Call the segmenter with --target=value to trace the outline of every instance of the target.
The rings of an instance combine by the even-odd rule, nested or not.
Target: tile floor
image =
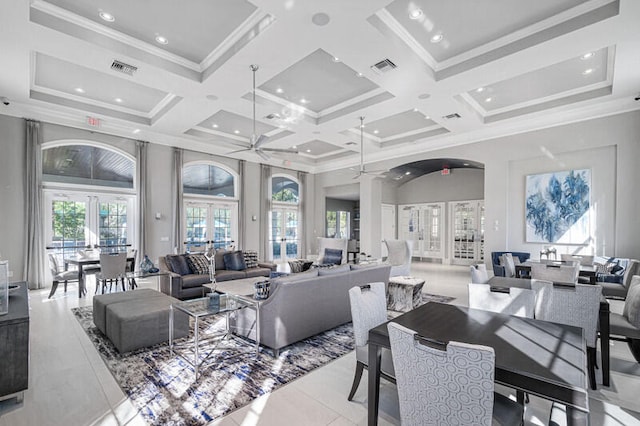
[[[66,296],[60,289],[53,299],[47,299],[48,290],[31,291],[31,345],[30,386],[21,405],[9,400],[0,403],[0,426],[55,425],[145,425],[120,389],[89,340],[70,311],[72,307],[91,305],[91,297],[77,298],[77,287],[71,285]],[[308,425],[366,425],[366,374],[363,378],[353,402],[346,400],[353,376],[355,356],[351,353],[230,414],[213,423],[217,425],[281,425],[285,424]],[[640,401],[637,396],[640,389],[640,365],[634,361],[625,343],[613,342],[612,347],[612,387],[591,391],[591,425],[640,425]],[[463,305],[468,303],[466,286],[469,279],[468,267],[416,262],[412,266],[412,274],[426,279],[424,292],[448,295],[456,298],[453,303]],[[399,425],[398,401],[395,386],[382,381],[379,425]],[[549,402],[533,397],[526,411],[526,425],[544,425],[548,416]],[[623,304],[614,302],[611,310],[621,311]],[[142,285],[154,288],[156,284],[153,279]]]

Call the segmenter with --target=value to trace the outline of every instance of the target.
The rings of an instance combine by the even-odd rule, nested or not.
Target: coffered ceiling
[[[269,136],[264,148],[296,148],[299,154],[271,153],[269,163],[318,172],[359,166],[362,136],[366,163],[395,160],[395,165],[427,159],[429,150],[640,108],[634,98],[640,91],[640,2],[633,0],[362,0],[252,0],[191,0],[187,3],[170,0],[31,0],[4,0],[0,17],[0,50],[4,59],[0,74],[0,95],[9,98],[12,104],[0,110],[2,114],[21,116],[258,162],[265,162],[253,151],[232,152],[248,144],[254,131],[251,63],[256,65],[256,133]],[[87,117],[99,118],[99,128],[89,126]],[[359,116],[365,116],[363,133],[359,126]]]

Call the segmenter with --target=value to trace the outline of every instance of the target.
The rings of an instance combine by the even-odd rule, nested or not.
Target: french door
[[[210,245],[216,249],[226,249],[236,245],[238,224],[238,208],[237,203],[205,202],[200,201],[189,201],[185,203],[185,252],[204,252]]]
[[[298,208],[274,207],[271,214],[270,247],[270,260],[276,262],[285,262],[289,259],[293,259],[298,258],[299,245],[298,224]]]
[[[128,196],[105,194],[91,194],[79,192],[67,192],[63,193],[45,191],[45,230],[46,246],[67,257],[74,254],[81,249],[98,247],[103,251],[123,251],[129,246],[134,245],[134,196]]]
[[[450,202],[451,220],[451,235],[452,239],[451,250],[451,261],[455,264],[471,264],[484,260],[484,201],[480,200],[474,200],[472,201],[464,201]]]

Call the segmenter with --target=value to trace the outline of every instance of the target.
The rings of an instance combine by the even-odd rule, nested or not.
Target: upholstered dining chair
[[[485,264],[478,264],[476,265],[470,265],[471,281],[473,283],[482,284],[486,284],[489,280],[487,269]]]
[[[580,327],[584,330],[584,335],[586,340],[589,381],[592,389],[596,389],[595,375],[597,331],[602,287],[595,285],[576,284],[572,286],[555,285],[548,282],[532,280],[531,287],[538,294],[549,294],[548,301],[544,303],[536,303],[535,318],[537,319]]]
[[[126,270],[127,252],[123,252],[119,253],[100,253],[100,271],[96,277],[96,294],[100,285],[102,289],[102,293],[105,293],[107,281],[110,283],[109,290],[111,290],[111,285],[115,280],[117,288],[118,281],[121,281],[123,291],[125,291],[125,278]]]
[[[640,363],[640,275],[635,275],[630,279],[629,289],[626,297],[622,314],[610,312],[610,333],[612,339],[627,341],[630,349],[635,359]]]
[[[561,261],[566,262],[576,262],[582,265],[593,265],[594,261],[594,256],[592,255],[586,255],[566,254],[561,254]]]
[[[333,263],[336,264],[346,264],[348,255],[348,241],[350,240],[344,239],[334,238],[318,237],[318,257],[316,263],[321,264]],[[334,250],[340,250],[339,254]],[[330,252],[326,252],[328,248]]]
[[[495,351],[490,347],[451,341],[447,343],[434,341],[420,336],[414,331],[391,321],[388,328],[398,391],[401,422],[402,426],[443,425],[449,424],[466,425],[521,425],[523,421],[523,406],[494,391]]]
[[[578,279],[580,264],[576,262],[570,264],[537,263],[531,265],[531,279],[550,281],[554,283],[573,284],[577,283]]]
[[[513,288],[496,289],[487,284],[470,283],[468,286],[469,308],[480,309],[500,313],[528,318],[533,318],[536,300],[534,291],[529,289]]]
[[[66,271],[61,268],[59,260],[57,255],[53,253],[48,253],[49,266],[52,277],[52,285],[50,293],[48,298],[51,298],[55,293],[57,289],[59,282],[64,282],[64,290],[66,294],[67,289],[67,285],[69,281],[78,281],[78,270],[70,270]]]
[[[413,242],[409,240],[384,240],[387,247],[388,253],[387,261],[391,266],[390,276],[409,276],[411,267]]]
[[[359,385],[363,371],[368,365],[368,336],[369,330],[387,321],[386,299],[385,284],[382,282],[376,282],[365,285],[352,287],[349,291],[349,295],[352,317],[356,349],[356,370],[352,386],[348,398],[351,401]],[[382,351],[381,370],[381,376],[390,381],[395,382],[391,356],[391,352],[384,347]]]

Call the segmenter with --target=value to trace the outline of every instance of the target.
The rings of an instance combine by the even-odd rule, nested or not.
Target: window
[[[272,179],[272,201],[277,202],[295,203],[296,205],[299,201],[299,186],[297,182],[286,176],[274,176]]]
[[[287,175],[275,175],[272,177],[271,188],[272,209],[271,214],[271,226],[269,230],[269,239],[271,249],[269,255],[269,260],[284,262],[288,259],[294,259],[298,257],[299,251],[299,208],[298,204],[300,200],[299,184],[295,179]]]
[[[327,237],[336,238],[350,238],[350,212],[346,211],[327,211],[326,216],[327,214],[326,221]]]
[[[217,249],[228,248],[236,245],[238,225],[238,204],[236,199],[236,177],[235,173],[219,165],[208,163],[194,163],[183,166],[183,185],[185,208],[184,226],[185,232],[184,251],[189,252],[204,252],[210,247]]]

